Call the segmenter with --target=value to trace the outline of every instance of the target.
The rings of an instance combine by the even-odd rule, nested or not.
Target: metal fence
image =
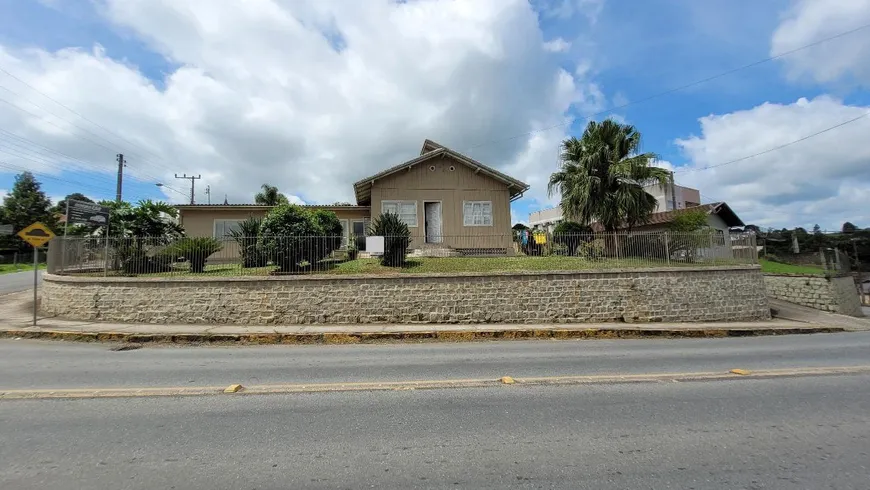
[[[670,266],[706,266],[757,263],[758,255],[754,234],[690,233],[627,233],[557,234],[529,231],[499,235],[406,237],[287,236],[227,238],[223,239],[146,237],[112,238],[58,238],[49,243],[48,272],[57,274],[105,275],[109,276],[250,275],[330,273],[388,274],[392,272],[446,272],[568,270]]]

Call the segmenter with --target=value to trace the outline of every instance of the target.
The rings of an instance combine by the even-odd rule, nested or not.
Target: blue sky
[[[546,196],[546,180],[554,168],[561,138],[581,134],[589,116],[870,23],[870,0],[846,0],[824,7],[820,1],[674,0],[487,0],[459,3],[448,0],[371,1],[351,6],[336,0],[305,6],[293,1],[259,1],[245,9],[195,0],[181,8],[168,0],[26,0],[0,2],[0,67],[39,90],[35,91],[0,70],[0,163],[0,191],[11,188],[16,169],[33,169],[53,199],[78,190],[98,199],[114,197],[114,153],[124,152],[129,162],[124,197],[184,201],[190,182],[173,179],[174,173],[201,174],[196,201],[206,202],[205,186],[212,188],[212,201],[248,202],[261,183],[268,182],[308,203],[352,200],[351,182],[411,157],[427,136],[529,182],[533,189],[511,209],[516,221],[555,201]],[[704,201],[727,200],[746,221],[769,226],[837,226],[847,220],[870,227],[870,213],[858,204],[870,188],[869,155],[857,136],[870,128],[865,119],[774,154],[712,170],[697,169],[751,154],[831,126],[870,109],[870,28],[838,40],[610,113],[640,128],[646,149],[678,169],[677,182],[700,188]]]

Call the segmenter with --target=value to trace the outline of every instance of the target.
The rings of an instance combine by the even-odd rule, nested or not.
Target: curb
[[[13,329],[0,329],[0,338],[15,338],[88,342],[165,343],[184,344],[234,343],[247,344],[358,344],[388,342],[459,342],[492,340],[567,339],[633,339],[656,338],[713,338],[834,333],[845,332],[845,327],[807,327],[781,328],[685,329],[556,329],[480,330],[379,332],[327,333],[269,333],[215,334],[203,333],[147,334],[120,332],[101,332]]]

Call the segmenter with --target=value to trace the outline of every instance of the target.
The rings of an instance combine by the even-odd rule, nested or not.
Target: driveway
[[[0,295],[15,292],[26,290],[32,288],[33,282],[33,270],[6,274],[0,274]],[[39,271],[39,275],[38,277],[40,284],[42,279],[43,271]]]

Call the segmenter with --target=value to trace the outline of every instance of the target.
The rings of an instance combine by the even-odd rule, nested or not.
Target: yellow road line
[[[358,391],[395,391],[425,389],[467,388],[482,387],[503,387],[544,385],[650,383],[689,381],[705,381],[789,377],[870,374],[870,366],[848,366],[844,367],[824,367],[754,370],[746,376],[729,371],[669,373],[584,375],[571,376],[523,377],[400,381],[288,384],[276,384],[240,386],[229,394],[226,386],[123,388],[28,389],[20,390],[0,390],[0,400],[62,398],[105,398],[214,395],[233,396],[259,394],[279,394]],[[511,378],[514,383],[505,383],[504,378]]]

